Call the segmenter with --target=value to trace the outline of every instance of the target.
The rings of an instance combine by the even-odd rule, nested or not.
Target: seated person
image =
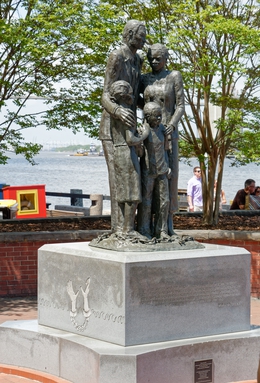
[[[249,210],[260,210],[260,186],[256,186],[255,191],[253,195],[251,194],[249,198]]]
[[[246,208],[246,197],[250,195],[250,194],[254,194],[255,190],[255,181],[252,179],[247,179],[245,182],[244,189],[241,189],[237,192],[232,204],[230,208],[230,210],[245,210]]]
[[[260,196],[260,186],[256,186],[254,195],[256,196]]]

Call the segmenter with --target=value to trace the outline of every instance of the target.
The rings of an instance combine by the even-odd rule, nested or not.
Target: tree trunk
[[[215,207],[213,215],[213,224],[216,226],[219,220],[219,209],[221,201],[222,196],[221,195],[222,186],[222,182],[224,166],[224,161],[221,159],[219,159],[218,172],[217,183],[217,187],[215,199]]]
[[[213,154],[208,158],[207,170],[205,164],[201,166],[204,166],[204,171],[202,171],[202,178],[203,198],[203,224],[212,225],[213,223],[213,205],[214,201],[213,196],[214,184],[216,169],[217,162],[216,161]]]

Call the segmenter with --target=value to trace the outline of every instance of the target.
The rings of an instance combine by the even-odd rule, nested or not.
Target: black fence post
[[[83,199],[78,197],[71,197],[71,206],[76,206],[83,207]],[[72,193],[78,194],[82,194],[82,190],[80,189],[72,189],[71,188],[70,193],[74,194]]]

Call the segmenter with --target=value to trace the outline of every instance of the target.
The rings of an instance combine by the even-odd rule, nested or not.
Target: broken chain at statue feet
[[[156,240],[158,243],[163,242],[171,242],[171,236],[169,235],[168,234],[166,231],[161,231],[158,237],[157,239],[156,237]]]
[[[124,252],[143,252],[166,251],[189,250],[191,249],[204,248],[204,245],[196,241],[190,236],[180,236],[176,235],[170,236],[165,232],[160,232],[160,238],[152,237],[154,238],[147,237],[134,230],[127,233],[120,231],[110,234],[112,233],[103,234],[97,238],[93,239],[89,244],[90,247],[96,248],[100,248],[108,250]]]
[[[180,242],[181,244],[185,244],[185,242],[194,241],[194,238],[190,236],[186,235],[182,235],[181,238],[179,237],[180,238]]]
[[[126,240],[127,239],[134,243],[150,243],[150,242],[154,243],[154,239],[149,238],[145,236],[134,230],[132,230],[126,233],[122,233],[122,236],[124,236]]]

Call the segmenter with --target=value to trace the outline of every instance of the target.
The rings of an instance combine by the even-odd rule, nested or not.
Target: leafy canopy
[[[75,133],[81,129],[92,136],[97,135],[97,129],[100,112],[99,98],[101,93],[107,53],[116,42],[122,24],[121,11],[110,5],[80,0],[20,0],[3,0],[0,5],[0,31],[2,38],[0,44],[0,110],[1,114],[0,127],[0,163],[6,163],[8,157],[6,150],[13,150],[16,154],[21,153],[33,164],[33,157],[40,150],[41,146],[37,144],[23,141],[23,129],[45,125],[47,129],[70,129]],[[44,103],[44,110],[30,112],[28,105],[30,98],[42,99]]]
[[[260,136],[259,122],[260,102],[259,96],[260,84],[260,62],[259,58],[260,46],[260,17],[259,2],[252,0],[211,0],[168,0],[135,1],[125,0],[119,4],[129,18],[138,18],[145,21],[148,29],[148,43],[162,42],[171,50],[171,61],[168,69],[178,69],[182,73],[185,89],[186,111],[180,125],[180,154],[188,158],[192,156],[197,158],[202,171],[204,211],[204,219],[206,223],[216,222],[218,218],[219,198],[224,167],[224,159],[228,153],[239,153],[236,158],[234,164],[241,164],[260,159],[260,152],[259,140]],[[215,178],[219,179],[215,207],[213,212],[213,190]],[[109,2],[115,6],[115,1]],[[151,69],[144,67],[144,71]]]
[[[185,89],[186,111],[180,125],[180,153],[187,157],[196,156],[202,169],[204,210],[205,222],[210,223],[218,217],[218,190],[213,214],[213,184],[216,176],[220,192],[226,154],[239,152],[235,162],[242,164],[260,158],[259,132],[260,102],[259,98],[260,76],[260,17],[259,2],[252,0],[147,0],[124,0],[119,3],[115,0],[92,2],[88,0],[59,0],[3,0],[0,6],[1,19],[0,24],[2,40],[0,44],[1,75],[0,82],[0,105],[3,118],[0,123],[0,162],[6,162],[5,148],[13,147],[16,152],[22,152],[28,160],[33,161],[33,156],[39,149],[39,145],[23,142],[22,132],[25,128],[45,124],[48,129],[70,128],[75,133],[81,128],[92,137],[97,135],[100,116],[100,98],[108,53],[119,44],[125,21],[133,18],[145,21],[147,28],[147,44],[159,42],[166,44],[172,54],[169,69],[178,69],[182,73]],[[40,113],[26,113],[27,100],[33,96],[45,98],[46,110]],[[151,71],[145,62],[143,72]]]

